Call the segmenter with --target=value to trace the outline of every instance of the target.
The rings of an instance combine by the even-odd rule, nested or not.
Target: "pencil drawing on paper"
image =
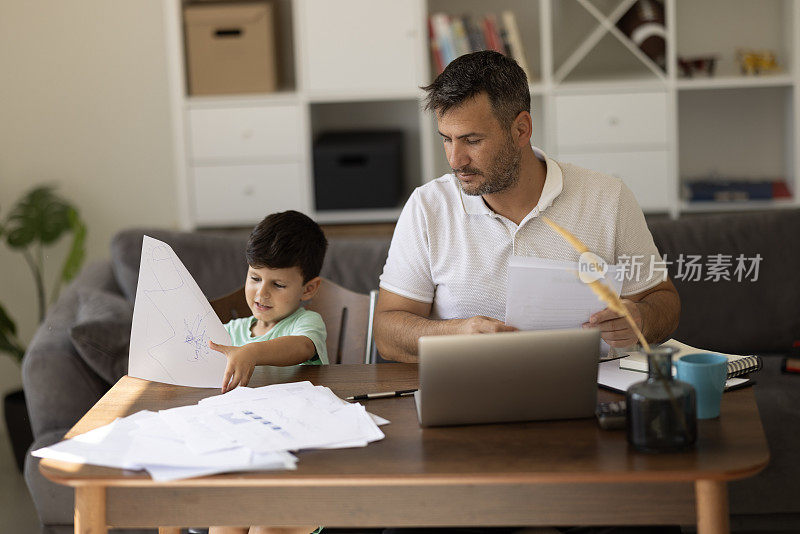
[[[142,378],[198,387],[215,387],[223,375],[226,362],[224,356],[216,354],[209,346],[209,339],[226,344],[231,340],[202,291],[173,250],[167,244],[145,236],[143,243],[136,303],[134,311],[134,324],[132,328],[130,368]]]
[[[163,245],[155,245],[148,251],[150,259],[149,267],[153,276],[154,286],[146,289],[145,294],[165,323],[147,333],[151,343],[146,352],[157,362],[171,378],[175,379],[161,360],[162,354],[168,356],[176,351],[175,341],[180,340],[185,347],[180,353],[184,355],[187,362],[201,362],[206,361],[210,351],[205,322],[206,315],[195,314],[193,318],[183,317],[182,337],[179,337],[179,330],[170,318],[175,318],[174,314],[165,312],[167,308],[180,309],[180,303],[185,302],[193,297],[177,263],[178,261],[171,249]]]
[[[186,319],[184,319],[184,325],[185,331],[184,342],[193,349],[193,353],[188,355],[188,361],[197,361],[204,358],[208,355],[210,350],[208,342],[208,338],[205,325],[203,321],[203,316],[197,315],[191,323]]]

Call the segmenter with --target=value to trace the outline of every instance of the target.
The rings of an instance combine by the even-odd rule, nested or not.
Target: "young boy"
[[[290,366],[300,364],[319,365],[328,363],[325,326],[320,315],[302,308],[302,302],[311,299],[319,288],[321,280],[319,276],[327,246],[327,241],[320,227],[305,215],[294,210],[268,215],[252,231],[247,245],[246,258],[249,266],[245,284],[245,297],[253,316],[232,320],[224,325],[232,340],[232,347],[210,343],[211,348],[224,354],[228,361],[222,384],[222,393],[248,384],[256,365]]]
[[[256,365],[290,366],[298,364],[319,365],[328,363],[325,326],[320,315],[302,308],[302,302],[311,299],[319,288],[321,280],[319,276],[327,246],[327,241],[321,229],[312,219],[295,210],[268,215],[254,228],[248,241],[246,256],[249,267],[245,284],[246,300],[253,316],[232,320],[224,325],[231,337],[233,346],[219,345],[210,341],[211,348],[224,354],[228,361],[222,384],[222,393],[248,384]],[[314,527],[253,527],[248,530],[252,534],[306,534],[320,531]],[[211,527],[210,534],[235,534],[248,532],[247,527]]]

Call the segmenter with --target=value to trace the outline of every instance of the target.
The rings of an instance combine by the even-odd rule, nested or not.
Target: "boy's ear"
[[[317,276],[304,284],[303,291],[301,298],[304,301],[312,299],[316,294],[319,288],[322,281],[321,277]]]

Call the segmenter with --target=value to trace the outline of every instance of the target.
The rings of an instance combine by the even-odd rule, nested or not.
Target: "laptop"
[[[420,426],[433,426],[594,417],[597,400],[597,380],[600,338],[600,329],[567,329],[563,330],[513,332],[473,335],[426,336],[419,339],[419,389],[415,395]]]

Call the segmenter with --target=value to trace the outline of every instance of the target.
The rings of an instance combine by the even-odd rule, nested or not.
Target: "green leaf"
[[[24,347],[16,341],[16,326],[5,310],[0,304],[0,352],[6,352],[10,354],[18,360],[21,361],[25,351]]]
[[[1,303],[0,306],[0,332],[7,332],[12,335],[16,335],[16,326],[14,322],[7,313]]]
[[[24,249],[36,242],[43,244],[51,244],[70,229],[70,205],[55,194],[52,186],[41,186],[33,189],[15,205],[6,221],[7,245],[13,249]]]
[[[61,278],[63,282],[68,282],[77,274],[85,258],[85,240],[87,233],[87,228],[81,219],[77,209],[70,208],[68,214],[70,227],[73,233],[73,239],[67,256],[63,264]]]
[[[4,332],[0,332],[0,352],[6,352],[13,356],[16,359],[21,362],[25,352],[24,348],[12,340],[7,337]]]
[[[62,282],[66,282],[74,278],[81,266],[85,256],[85,242],[87,230],[76,209],[66,200],[56,195],[54,187],[46,185],[33,188],[14,205],[5,221],[4,233],[6,242],[10,248],[21,251],[25,257],[37,284],[37,293],[40,304],[40,317],[43,318],[46,311],[46,297],[42,276],[44,269],[44,259],[43,248],[54,243],[66,233],[73,233],[72,241],[58,277],[53,295],[54,301]],[[10,352],[20,357],[24,354],[24,348],[16,338],[16,327],[4,311],[0,317],[0,351]]]

